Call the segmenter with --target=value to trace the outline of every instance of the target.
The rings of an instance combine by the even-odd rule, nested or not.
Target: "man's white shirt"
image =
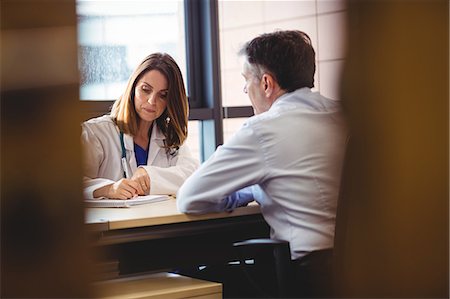
[[[177,202],[179,211],[189,213],[202,213],[229,210],[246,204],[254,199],[260,204],[263,216],[271,228],[271,238],[290,241],[292,259],[296,259],[311,251],[333,247],[336,209],[340,183],[342,165],[347,137],[347,130],[339,102],[328,99],[307,88],[302,88],[277,99],[268,111],[252,117],[242,126],[228,142],[218,148],[214,154],[191,176],[184,183],[177,194]]]

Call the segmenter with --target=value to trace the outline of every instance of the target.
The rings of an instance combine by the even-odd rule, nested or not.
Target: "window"
[[[77,0],[79,54],[80,84],[80,96],[82,100],[116,100],[124,90],[128,79],[131,73],[142,59],[153,52],[166,52],[173,56],[181,68],[184,78],[186,78],[186,58],[184,28],[184,5],[182,1],[175,1],[99,0]]]

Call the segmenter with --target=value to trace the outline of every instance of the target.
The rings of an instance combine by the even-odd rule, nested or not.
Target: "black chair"
[[[239,262],[247,280],[246,290],[241,294],[253,294],[253,296],[243,295],[236,297],[279,298],[299,298],[322,297],[333,297],[333,284],[332,280],[333,272],[333,250],[329,249],[321,250],[312,252],[298,261],[292,261],[291,258],[289,242],[269,239],[252,239],[232,244],[237,248],[240,258]]]
[[[232,245],[238,249],[239,262],[243,270],[249,284],[247,287],[252,288],[252,291],[248,292],[257,297],[272,298],[272,297],[287,298],[293,296],[294,284],[293,280],[294,274],[291,261],[291,256],[289,242],[285,241],[270,239],[252,239],[235,243]]]
[[[295,290],[299,288],[300,281],[295,281],[294,277],[308,279],[307,275],[298,275],[297,268],[291,260],[289,242],[269,239],[252,239],[234,243],[233,246],[237,248],[240,256],[240,264],[251,286],[256,289],[260,296],[266,298],[287,298],[298,295]],[[305,264],[309,264],[310,260],[321,259],[320,263],[326,267],[325,271],[329,271],[331,281],[326,282],[330,289],[323,292],[319,297],[335,297],[338,295],[337,288],[338,280],[336,279],[344,266],[344,262],[341,257],[346,245],[346,239],[348,204],[345,197],[349,187],[348,171],[351,166],[352,149],[350,142],[350,138],[348,138],[341,176],[341,183],[338,200],[336,218],[334,245],[334,249],[317,251],[310,254],[305,259]],[[261,270],[262,267],[255,267],[256,270],[251,273],[245,262],[253,259],[255,264],[262,263],[266,270]],[[274,275],[269,275],[269,278],[261,278],[268,274],[272,267]],[[307,292],[302,295],[309,298],[311,294]],[[323,282],[311,282],[319,285]],[[260,273],[257,271],[265,271],[265,273]],[[313,297],[318,294],[312,294]]]

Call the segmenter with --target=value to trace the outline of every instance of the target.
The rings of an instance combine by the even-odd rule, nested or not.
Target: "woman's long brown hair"
[[[137,83],[142,76],[149,71],[153,70],[157,70],[163,74],[166,78],[168,83],[167,106],[165,110],[162,114],[156,121],[158,127],[166,138],[165,143],[165,147],[167,151],[177,149],[184,142],[187,137],[188,131],[187,127],[188,117],[188,102],[181,72],[177,64],[170,55],[163,53],[154,53],[145,58],[131,75],[124,93],[114,104],[111,111],[111,115],[122,132],[135,136],[137,132],[140,119],[136,111],[134,103],[135,89]]]

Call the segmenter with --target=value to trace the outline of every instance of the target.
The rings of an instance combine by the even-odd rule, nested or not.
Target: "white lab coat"
[[[85,198],[92,199],[94,190],[117,181],[123,178],[123,168],[121,162],[122,152],[119,134],[119,130],[109,115],[105,115],[100,117],[88,120],[82,124],[82,129],[81,140],[83,148],[84,177],[83,181]],[[165,137],[160,131],[154,122],[150,141],[147,166],[142,166],[149,174],[151,183],[150,194],[175,194],[184,181],[198,168],[199,161],[193,157],[187,145],[182,144],[176,154],[169,155],[163,147]],[[135,157],[133,137],[124,133],[124,143],[126,151],[126,158],[132,173],[136,172],[137,164]]]

